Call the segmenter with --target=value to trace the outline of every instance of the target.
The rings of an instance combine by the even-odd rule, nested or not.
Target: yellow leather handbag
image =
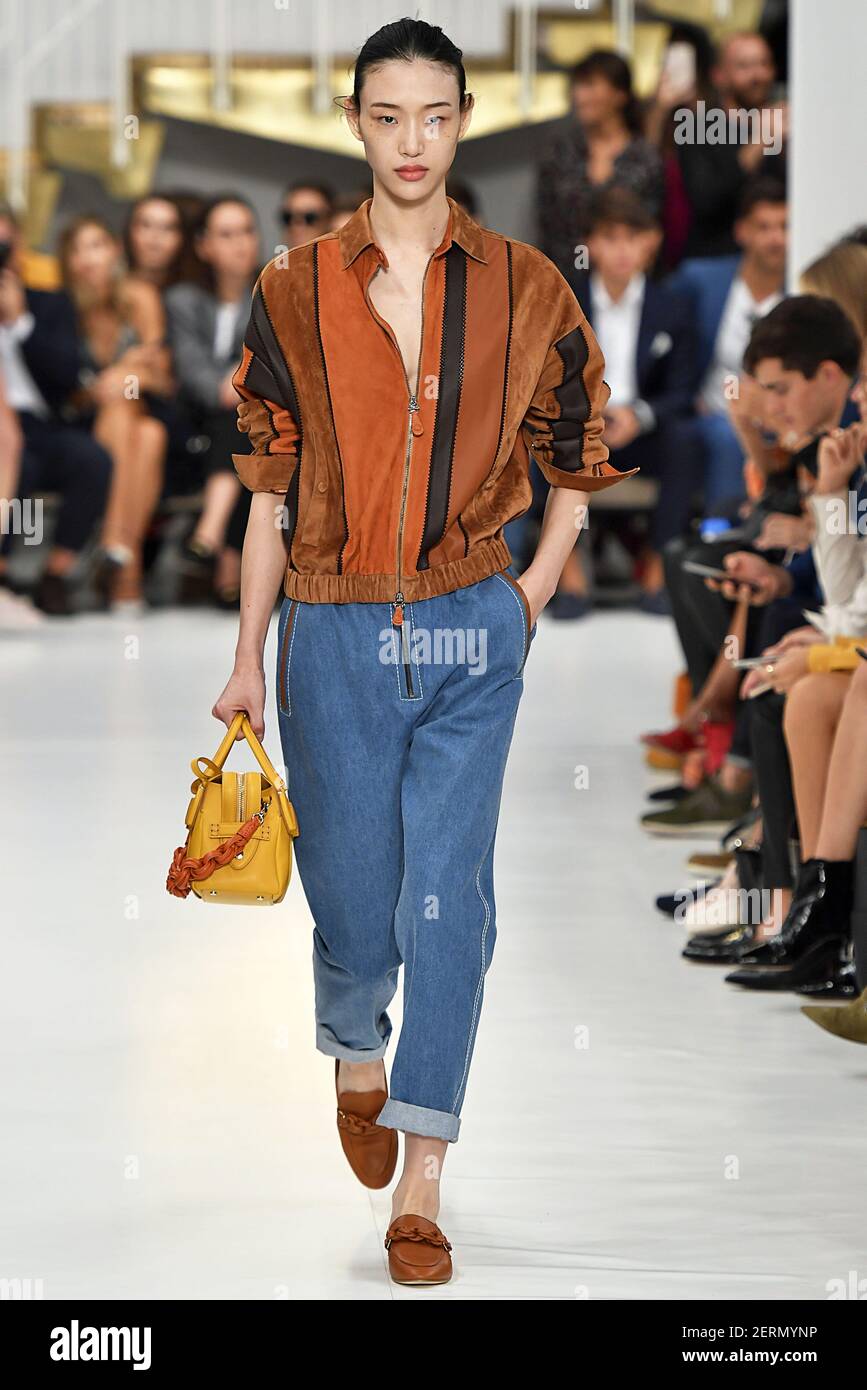
[[[213,759],[198,757],[190,763],[196,778],[191,787],[193,794],[184,820],[188,830],[187,842],[175,851],[166,884],[169,894],[186,898],[191,891],[204,902],[258,906],[279,903],[285,895],[291,875],[293,839],[299,834],[297,819],[285,785],[274,768],[252,728],[245,711],[237,713]],[[222,769],[239,732],[243,734],[262,771],[230,774]]]

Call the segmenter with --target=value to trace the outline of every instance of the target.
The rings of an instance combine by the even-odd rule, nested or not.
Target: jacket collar
[[[447,196],[450,209],[450,215],[443,238],[433,255],[439,255],[448,250],[453,241],[457,242],[471,257],[486,264],[483,229],[451,198]],[[373,198],[367,198],[337,233],[341,250],[343,267],[347,268],[368,245],[373,245],[387,268],[387,258],[375,240],[368,215]]]

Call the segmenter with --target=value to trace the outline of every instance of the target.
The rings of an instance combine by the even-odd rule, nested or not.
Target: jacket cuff
[[[266,455],[252,454],[231,455],[235,471],[242,484],[252,492],[285,493],[293,475],[296,455]]]
[[[620,472],[607,462],[601,462],[576,470],[563,470],[543,461],[533,454],[540,471],[551,486],[588,492],[600,491],[614,485],[639,472],[638,468]]]

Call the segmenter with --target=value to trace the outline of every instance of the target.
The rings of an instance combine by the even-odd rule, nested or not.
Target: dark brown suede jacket
[[[372,236],[368,199],[341,229],[273,258],[256,281],[242,359],[232,379],[240,397],[238,428],[250,435],[253,453],[232,455],[238,476],[249,489],[286,496],[277,513],[288,555],[284,587],[287,597],[307,602],[392,602],[400,606],[477,582],[508,566],[512,557],[501,531],[505,523],[526,511],[533,497],[527,464],[531,453],[550,485],[590,492],[626,478],[607,463],[602,413],[609,396],[600,348],[572,290],[551,261],[531,246],[479,226],[450,198],[450,217],[443,239],[428,261],[424,281],[417,396],[412,395],[397,339],[366,296],[370,280],[388,261]]]

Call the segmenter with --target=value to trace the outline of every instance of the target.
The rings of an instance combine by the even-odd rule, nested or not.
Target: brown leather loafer
[[[388,1097],[387,1088],[368,1092],[340,1091],[338,1087],[339,1059],[335,1061],[335,1081],[337,1092],[337,1125],[343,1150],[354,1173],[361,1183],[372,1190],[386,1187],[394,1175],[398,1154],[398,1130],[375,1124],[375,1117],[382,1109]]]
[[[435,1222],[414,1214],[405,1214],[391,1221],[384,1243],[389,1255],[389,1272],[393,1281],[400,1284],[423,1285],[448,1283],[452,1276],[451,1245]]]

